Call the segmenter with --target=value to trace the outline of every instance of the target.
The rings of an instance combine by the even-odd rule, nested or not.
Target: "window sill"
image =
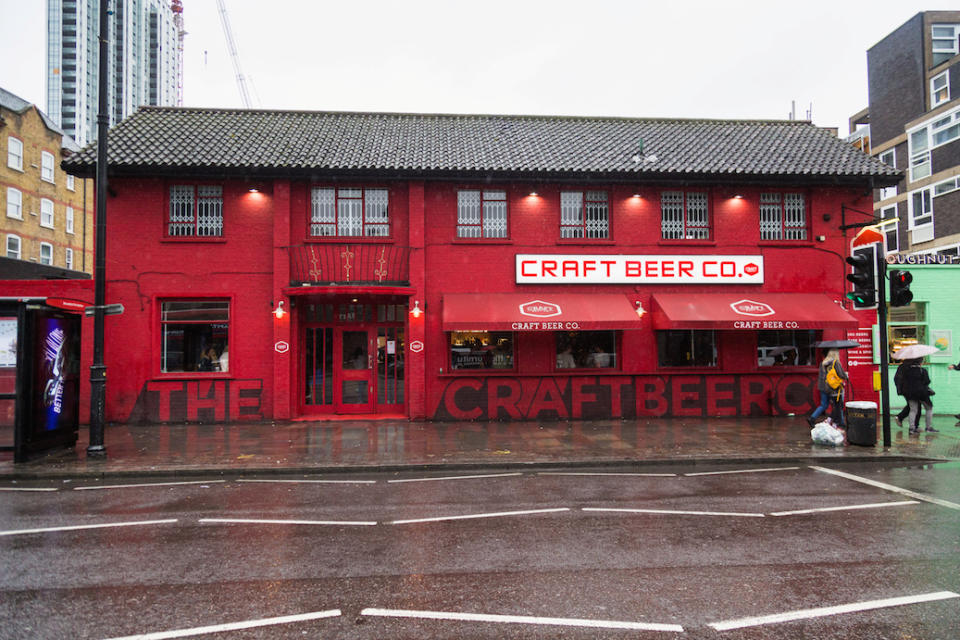
[[[222,379],[232,379],[233,377],[230,372],[171,372],[167,373],[156,373],[151,379],[168,381],[175,380],[199,380]]]
[[[570,246],[568,245],[583,246],[606,245],[615,245],[616,241],[610,238],[596,239],[574,238],[566,239],[562,238],[557,240],[556,244]]]
[[[19,168],[14,166],[8,165],[7,164],[8,168],[21,173],[24,173],[24,171],[22,167]]]
[[[359,236],[330,236],[316,237],[310,236],[305,239],[305,243],[326,244],[390,244],[394,243],[394,239],[390,236],[386,237],[382,236],[371,237]]]
[[[509,238],[454,238],[451,244],[463,244],[467,245],[471,244],[504,245],[509,245],[515,242]]]
[[[811,240],[763,240],[758,242],[758,247],[812,247],[816,244]]]
[[[161,239],[161,243],[170,243],[174,244],[183,243],[191,244],[198,243],[214,243],[216,244],[228,242],[223,236],[215,237],[205,237],[191,236],[189,237],[166,237]]]
[[[717,246],[717,242],[715,240],[705,239],[662,239],[657,242],[657,246]]]

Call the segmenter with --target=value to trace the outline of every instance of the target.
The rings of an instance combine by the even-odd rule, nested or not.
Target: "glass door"
[[[304,374],[305,388],[303,398],[304,411],[309,413],[314,411],[329,412],[333,410],[333,368],[334,358],[333,327],[325,327],[307,326],[305,330],[304,343]]]
[[[338,370],[334,400],[337,413],[365,413],[372,412],[374,404],[374,359],[370,344],[370,333],[366,328],[337,329],[337,345],[335,345],[335,366]]]

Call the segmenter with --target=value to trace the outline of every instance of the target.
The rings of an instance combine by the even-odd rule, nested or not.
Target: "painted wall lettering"
[[[227,422],[263,419],[262,404],[263,382],[259,379],[242,380],[206,380],[148,381],[141,390],[133,410],[128,418],[129,422],[163,423],[172,422]]]
[[[522,377],[458,378],[447,383],[432,417],[437,420],[556,420],[601,418],[751,416],[799,414],[811,411],[816,403],[816,377],[804,375],[678,375],[674,376],[580,376],[568,378],[546,377]]]

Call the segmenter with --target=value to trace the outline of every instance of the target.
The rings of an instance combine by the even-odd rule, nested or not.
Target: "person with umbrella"
[[[845,427],[845,420],[841,402],[843,393],[843,385],[848,378],[839,361],[839,347],[831,347],[821,363],[819,370],[817,386],[820,393],[821,402],[808,418],[808,423],[812,426],[816,424],[818,418],[826,411],[828,406],[832,405],[832,414],[841,427]]]
[[[930,387],[930,379],[926,370],[921,366],[923,358],[914,358],[907,361],[902,383],[904,396],[907,400],[910,410],[908,417],[909,433],[919,433],[919,427],[915,422],[921,405],[925,411],[925,430],[929,432],[937,431],[932,425],[932,404],[929,398],[933,393]]]
[[[948,366],[949,371],[950,370],[960,370],[960,363],[959,361],[956,365],[952,364]],[[960,420],[960,414],[955,414],[954,418],[957,418],[959,422]]]

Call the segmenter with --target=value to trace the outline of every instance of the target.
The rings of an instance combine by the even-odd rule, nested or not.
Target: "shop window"
[[[817,366],[814,344],[820,340],[821,332],[812,330],[757,331],[757,354],[759,367],[776,366]]]
[[[467,331],[467,332],[450,332],[450,370],[479,369],[514,369],[514,342],[512,332]]]
[[[585,192],[561,192],[560,196],[561,218],[560,224],[561,238],[568,239],[584,238],[589,239],[604,239],[609,238],[609,211],[607,193],[603,191],[589,191]]]
[[[221,237],[223,233],[223,202],[222,187],[213,185],[172,185],[170,189],[169,213],[167,231],[169,237]]]
[[[215,372],[226,371],[229,339],[230,303],[224,300],[170,300],[161,302],[161,371],[165,373],[188,372]]]
[[[926,302],[914,302],[904,307],[888,308],[888,343],[891,355],[901,348],[915,344],[927,344]]]
[[[657,332],[658,366],[663,367],[717,367],[717,357],[716,334],[711,330],[666,330]]]
[[[662,238],[666,240],[685,239],[709,239],[710,235],[708,196],[707,192],[696,192],[666,191],[661,194],[661,220]]]
[[[457,238],[507,238],[507,204],[505,191],[485,191],[463,190],[458,192]]]
[[[54,183],[55,179],[54,168],[54,156],[48,152],[41,152],[41,179],[47,182]]]
[[[389,198],[387,189],[362,188],[313,188],[311,199],[311,214],[310,237],[390,237]]]
[[[760,240],[807,240],[807,219],[804,194],[800,193],[760,193]]]
[[[13,137],[8,137],[7,161],[8,167],[19,171],[23,171],[23,141]]]
[[[578,368],[599,369],[611,369],[617,367],[616,331],[574,331],[557,333],[556,348],[556,369]]]

